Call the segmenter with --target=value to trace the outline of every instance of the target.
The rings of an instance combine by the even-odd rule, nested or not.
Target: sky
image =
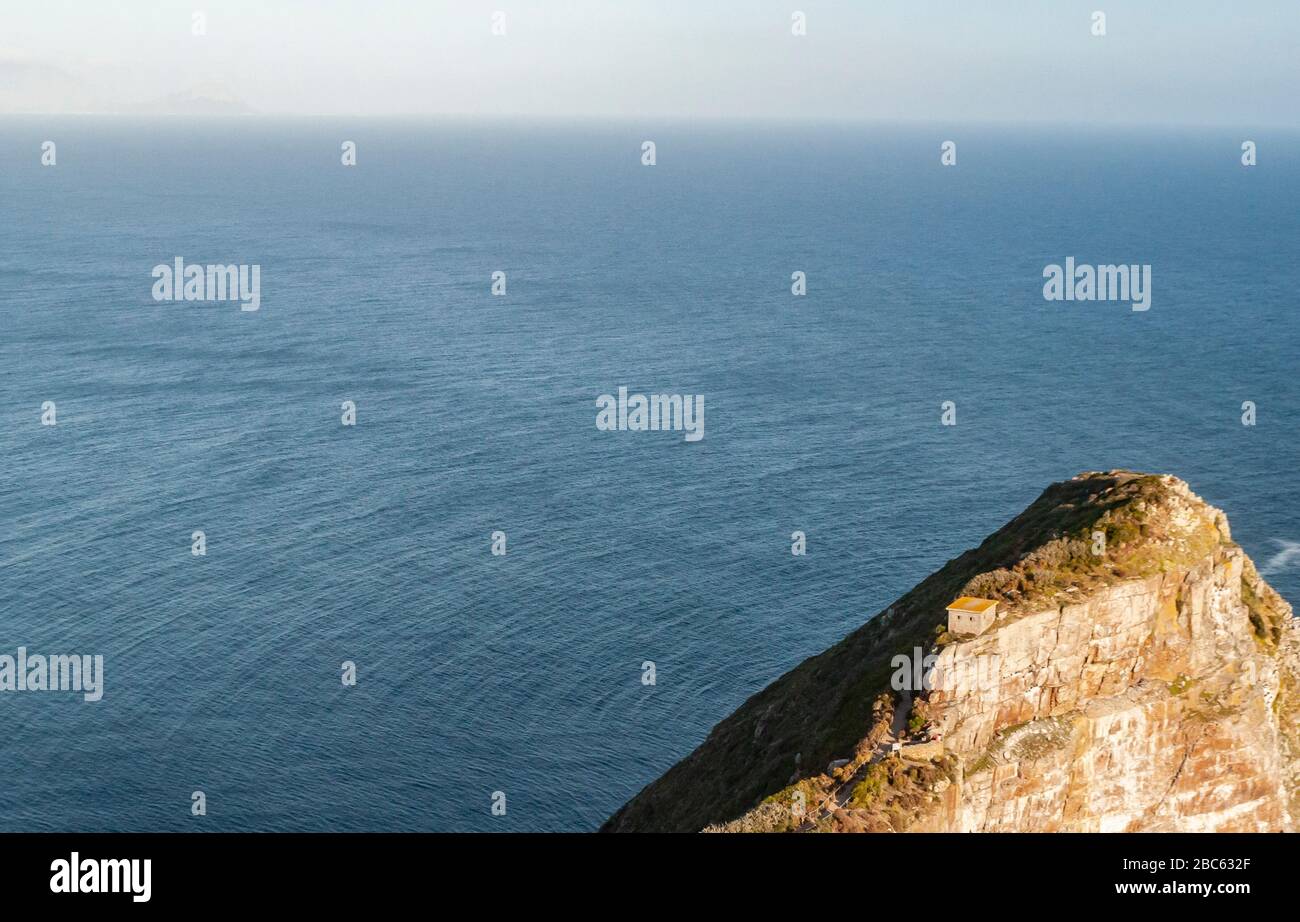
[[[0,4],[0,112],[154,111],[202,98],[271,115],[420,115],[799,118],[865,120],[1123,123],[1288,127],[1300,126],[1300,0],[783,0],[484,0],[3,0]],[[806,36],[791,34],[795,10],[806,16]],[[1106,35],[1093,35],[1093,11],[1106,14]],[[505,35],[491,33],[496,11],[505,13]],[[196,10],[206,15],[205,34],[193,35]]]

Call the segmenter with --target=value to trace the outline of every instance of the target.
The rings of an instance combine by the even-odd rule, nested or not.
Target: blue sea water
[[[1051,127],[427,121],[283,122],[9,118],[0,125],[0,650],[104,655],[104,700],[50,692],[0,693],[0,830],[589,830],[703,739],[712,725],[784,671],[838,639],[1018,512],[1049,483],[1085,470],[1123,467],[1176,473],[1229,515],[1237,539],[1262,567],[1300,537],[1300,393],[1296,373],[1300,174],[1296,137],[1220,130],[1091,131]],[[1043,301],[1042,268],[1065,259],[1153,265],[1153,307]],[[174,260],[261,265],[262,307],[153,301],[152,266]],[[597,432],[594,399],[617,389],[705,395],[705,435]],[[1268,578],[1289,599],[1300,599],[1300,561],[1282,557]],[[1240,166],[1242,138],[1259,142],[1259,167]],[[958,166],[939,165],[939,142],[958,141]],[[358,142],[358,166],[339,165],[343,139]],[[489,554],[490,533],[508,532],[508,556]],[[57,141],[57,167],[39,165],[42,141]],[[807,557],[789,554],[794,529],[808,533]],[[640,165],[643,139],[657,141],[657,166]],[[207,556],[190,555],[192,530],[207,532]],[[357,687],[341,686],[341,661],[357,663]],[[190,816],[192,791],[206,792],[208,816]],[[790,296],[794,270],[807,272],[808,296]],[[357,426],[340,425],[341,402],[356,401]],[[1257,402],[1258,426],[1241,425],[1242,401]],[[493,271],[507,272],[507,296],[489,294]],[[957,426],[939,425],[944,400],[957,403]],[[39,425],[45,400],[57,403],[57,427]],[[656,662],[657,685],[641,685],[642,661]],[[507,816],[489,813],[496,790],[507,792]]]

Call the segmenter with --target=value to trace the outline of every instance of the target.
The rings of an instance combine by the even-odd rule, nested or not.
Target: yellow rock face
[[[1288,615],[1281,645],[1271,649],[1257,640],[1241,595],[1242,551],[1233,547],[1193,568],[1111,585],[1076,604],[1022,618],[985,638],[944,648],[936,665],[940,683],[931,693],[932,714],[950,749],[961,753],[969,769],[985,758],[985,771],[964,771],[943,809],[920,819],[916,829],[966,831],[1276,831],[1293,829],[1294,766],[1287,764],[1288,744],[1297,737],[1297,727],[1275,708],[1282,674],[1297,672],[1296,630]],[[1006,738],[1009,727],[1023,737],[1049,717],[1069,722],[1068,739],[1052,738],[1051,745],[1025,748]]]

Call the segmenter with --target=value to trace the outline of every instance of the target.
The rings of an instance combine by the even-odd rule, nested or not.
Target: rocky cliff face
[[[958,557],[835,647],[790,671],[717,726],[699,748],[611,817],[604,830],[815,831],[1289,831],[1300,816],[1300,637],[1288,606],[1262,579],[1232,538],[1225,517],[1172,477],[1111,472],[1085,475],[1050,487],[1029,509],[974,550]],[[998,600],[1000,614],[980,637],[948,635],[944,605],[961,594]]]

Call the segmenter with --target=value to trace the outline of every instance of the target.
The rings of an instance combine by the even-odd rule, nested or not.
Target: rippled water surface
[[[0,829],[588,830],[701,741],[713,724],[782,672],[833,642],[1019,511],[1048,483],[1088,469],[1127,467],[1176,473],[1229,514],[1237,538],[1286,596],[1300,600],[1300,508],[1300,397],[1296,371],[1300,177],[1295,138],[1255,138],[1271,156],[1242,169],[1237,136],[783,125],[410,122],[0,120],[0,650],[104,655],[105,698],[33,691],[0,695]],[[675,433],[599,433],[594,398],[617,387],[705,395],[705,439],[690,445]],[[1043,301],[1042,268],[1065,259],[1153,264],[1153,307]],[[262,307],[153,301],[151,268],[179,256],[191,262],[260,264]],[[940,167],[937,142],[959,131],[960,166]],[[339,166],[340,140],[358,142],[358,167]],[[57,139],[58,167],[39,166],[39,144]],[[658,142],[658,166],[640,166],[643,138]],[[808,532],[808,557],[789,554],[794,529]],[[508,792],[507,817],[489,815],[492,791]],[[490,533],[508,532],[508,556],[489,554]],[[190,794],[207,793],[208,817],[190,817]],[[356,401],[357,427],[340,426],[340,403]],[[956,401],[958,426],[939,425],[942,401]],[[1242,401],[1258,403],[1258,426],[1240,425]],[[193,529],[206,531],[207,557],[189,554]],[[341,686],[341,661],[357,663],[358,686]],[[790,296],[794,270],[808,273],[808,296]],[[494,270],[507,272],[507,296],[489,294]],[[56,401],[58,426],[39,425],[45,400]],[[657,686],[640,684],[644,660],[656,662]]]

